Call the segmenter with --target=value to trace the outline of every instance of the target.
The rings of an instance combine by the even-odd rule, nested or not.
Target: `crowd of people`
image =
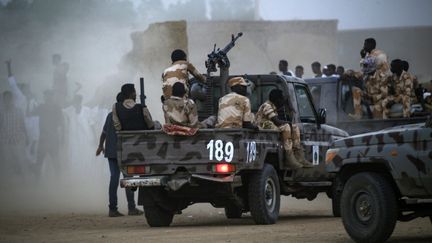
[[[348,84],[353,87],[349,91],[351,94],[354,110],[349,116],[357,120],[363,118],[387,119],[390,115],[392,106],[399,103],[402,107],[401,115],[404,117],[410,117],[412,113],[412,104],[419,104],[421,108],[420,111],[428,112],[432,112],[432,79],[430,82],[430,90],[426,89],[418,82],[417,77],[409,72],[409,65],[408,61],[399,59],[393,59],[389,64],[387,56],[383,51],[376,48],[376,42],[374,38],[369,38],[364,41],[364,45],[360,52],[360,70],[347,70],[342,66],[337,66],[334,64],[328,64],[322,68],[320,62],[316,61],[311,64],[311,69],[314,75],[312,78],[316,78],[335,77],[340,78],[343,84]],[[304,78],[304,68],[300,65],[296,66],[295,73],[288,69],[288,60],[279,60],[279,70],[280,74],[300,78]],[[363,114],[366,109],[367,115]],[[277,74],[275,71],[270,74]]]

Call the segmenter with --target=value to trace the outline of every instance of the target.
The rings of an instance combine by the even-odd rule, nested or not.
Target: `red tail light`
[[[145,171],[145,166],[127,166],[127,173],[130,174],[144,174],[146,170]]]
[[[235,165],[227,163],[220,163],[222,164],[217,164],[213,166],[213,172],[220,173],[228,173],[235,172],[236,168]]]

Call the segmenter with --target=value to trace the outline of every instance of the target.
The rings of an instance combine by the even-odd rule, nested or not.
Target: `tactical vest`
[[[119,118],[122,129],[123,130],[148,130],[148,128],[144,120],[143,109],[141,105],[140,104],[136,104],[133,108],[129,109],[125,108],[122,104],[118,103],[116,103],[116,108],[117,114]]]

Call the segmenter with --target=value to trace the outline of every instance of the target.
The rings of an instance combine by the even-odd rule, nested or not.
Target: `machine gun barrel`
[[[215,45],[213,50],[209,55],[208,53],[208,58],[205,63],[205,65],[207,69],[207,75],[210,75],[211,72],[215,72],[217,71],[216,64],[218,64],[219,68],[224,69],[228,69],[230,65],[229,60],[227,56],[227,53],[235,46],[235,42],[244,34],[241,32],[236,36],[232,35],[231,41],[222,49],[217,49],[216,51],[216,45]]]

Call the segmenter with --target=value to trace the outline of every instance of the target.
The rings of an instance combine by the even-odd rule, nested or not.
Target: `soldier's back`
[[[219,106],[218,117],[216,127],[219,128],[242,128],[243,121],[248,121],[252,122],[252,115],[250,109],[250,102],[248,98],[233,92],[232,92],[219,99]]]

